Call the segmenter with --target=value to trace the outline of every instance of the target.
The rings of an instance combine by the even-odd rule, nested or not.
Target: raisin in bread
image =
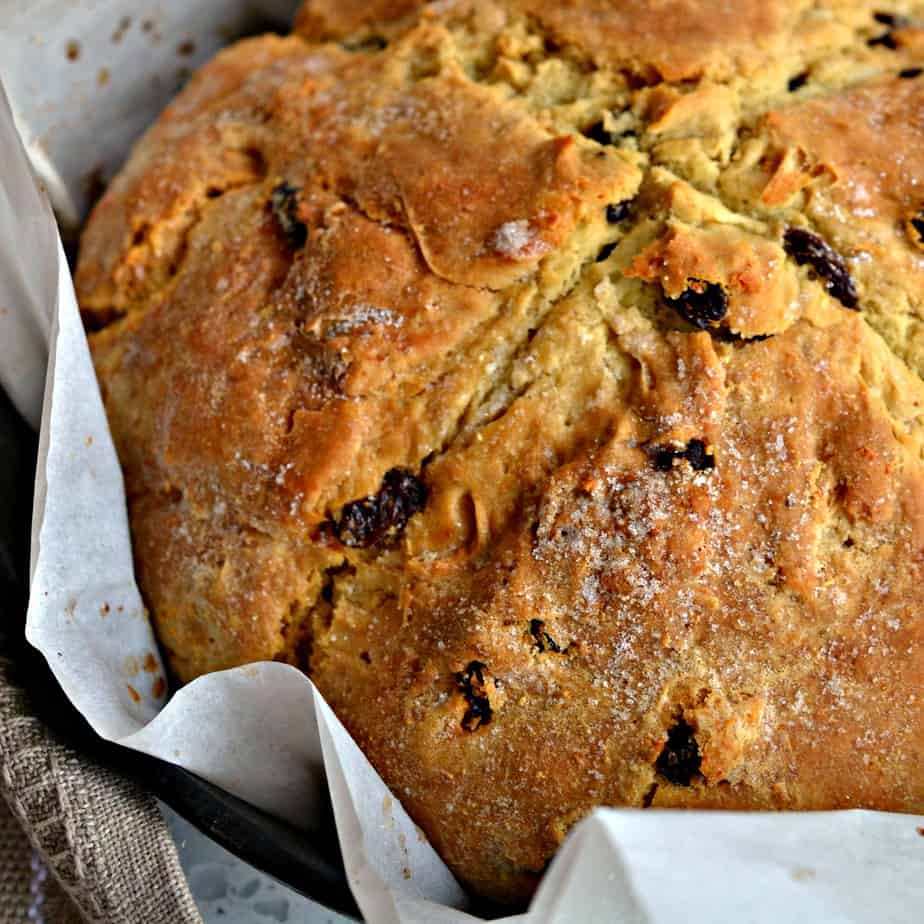
[[[291,36],[240,41],[199,72],[142,140],[86,225],[76,281],[109,418],[125,474],[138,577],[165,651],[179,679],[266,658],[303,667],[453,870],[475,891],[504,901],[526,897],[570,827],[596,805],[749,809],[869,808],[924,812],[924,5],[809,0],[574,0],[460,0],[426,5],[407,0],[309,0]]]

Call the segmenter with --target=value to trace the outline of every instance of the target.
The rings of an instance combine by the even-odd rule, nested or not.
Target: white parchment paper
[[[181,765],[260,807],[310,829],[324,786],[330,793],[349,879],[364,916],[375,924],[444,924],[480,920],[465,912],[466,896],[307,678],[286,664],[264,663],[202,677],[163,700],[163,666],[133,575],[123,485],[60,243],[46,199],[29,169],[29,161],[66,222],[76,222],[85,208],[87,172],[112,173],[135,138],[175,89],[178,48],[183,47],[184,67],[210,54],[220,42],[252,26],[261,14],[278,17],[291,4],[177,0],[142,4],[121,0],[42,0],[28,4],[0,0],[0,77],[12,95],[12,111],[0,93],[0,381],[28,420],[42,423],[33,536],[33,574],[26,636],[43,653],[66,693],[101,736]],[[921,924],[924,916],[924,818],[868,812],[755,814],[626,810],[600,810],[575,828],[547,873],[528,913],[504,921],[606,924],[839,922]],[[75,61],[66,57],[73,41],[83,50]]]

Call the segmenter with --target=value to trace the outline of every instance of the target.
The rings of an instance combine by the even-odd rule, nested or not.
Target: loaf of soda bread
[[[139,583],[177,679],[273,658],[303,667],[453,871],[475,892],[506,902],[525,898],[570,828],[596,806],[924,810],[924,5],[821,0],[441,0],[308,0],[291,36],[242,40],[199,71],[141,141],[88,220],[75,278],[125,482]]]

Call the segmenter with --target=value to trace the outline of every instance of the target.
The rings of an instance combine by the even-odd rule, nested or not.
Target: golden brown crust
[[[301,5],[296,15],[293,27],[295,32],[312,41],[325,41],[346,38],[356,38],[358,44],[371,43],[393,33],[405,23],[407,19],[423,6],[424,0],[312,0]]]
[[[582,48],[600,65],[629,66],[639,73],[672,81],[724,75],[751,66],[778,47],[788,21],[802,4],[778,0],[746,0],[732,4],[699,0],[634,0],[618,3],[601,0],[573,3],[561,3],[554,0],[523,0],[521,7],[546,26],[555,40]]]
[[[195,77],[144,139],[89,221],[76,279],[110,421],[125,472],[140,585],[178,677],[273,657],[305,667],[372,761],[459,876],[478,892],[508,901],[526,896],[568,829],[596,805],[923,811],[924,679],[924,223],[920,214],[922,53],[915,19],[884,21],[876,4],[667,0],[660,4],[522,0],[359,4],[310,0],[297,20],[298,37],[253,39],[227,50]]]

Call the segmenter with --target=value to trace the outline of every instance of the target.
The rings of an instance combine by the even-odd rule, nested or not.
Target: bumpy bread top
[[[241,41],[197,74],[140,144],[93,214],[84,237],[76,281],[127,486],[139,579],[174,670],[181,679],[258,659],[281,658],[306,668],[378,769],[459,876],[478,892],[504,900],[525,896],[571,825],[597,804],[792,809],[855,807],[924,811],[924,155],[924,8],[829,0],[446,1],[310,0],[290,37]]]

